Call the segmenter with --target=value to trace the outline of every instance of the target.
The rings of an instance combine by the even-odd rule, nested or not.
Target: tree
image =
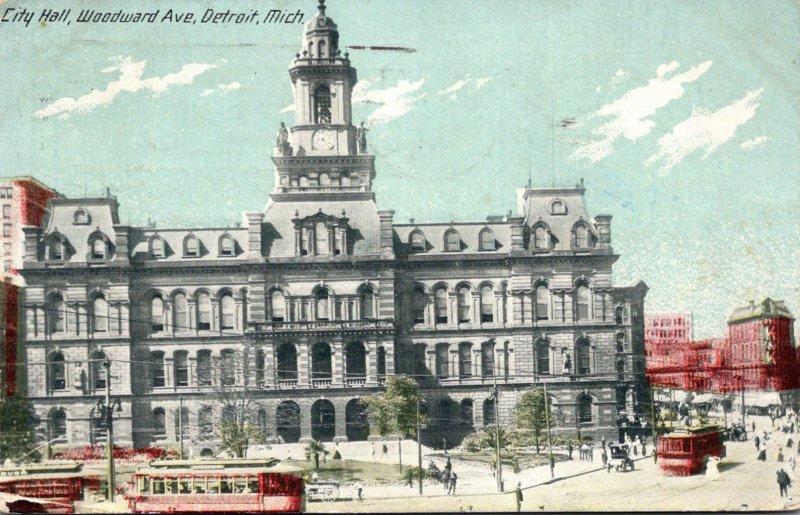
[[[19,460],[29,455],[36,447],[35,433],[33,428],[38,425],[39,421],[28,401],[17,397],[11,397],[0,400],[0,465],[7,459]]]
[[[362,404],[366,406],[374,426],[382,436],[395,432],[407,437],[416,436],[417,413],[417,400],[421,398],[416,382],[411,378],[404,376],[389,376],[386,381],[386,389],[383,393],[370,396],[362,399]],[[427,423],[427,416],[420,415],[420,424]]]
[[[543,389],[534,389],[526,392],[521,398],[516,407],[516,423],[518,428],[526,429],[530,429],[533,433],[537,455],[540,451],[540,441],[542,432],[548,425],[552,425],[552,410],[545,406],[545,394]]]
[[[508,430],[502,426],[495,428],[495,426],[490,426],[484,428],[481,434],[480,446],[483,448],[489,447],[496,452],[497,434],[499,430],[499,442],[501,451],[511,444],[511,437]]]
[[[330,453],[327,451],[322,443],[318,440],[311,440],[306,446],[305,451],[307,455],[313,455],[315,466],[315,470],[319,470],[319,457],[321,454],[326,455]]]
[[[246,354],[249,349],[240,350],[224,349],[220,358],[211,365],[210,372],[215,399],[222,407],[222,417],[217,430],[221,445],[221,450],[226,450],[241,458],[246,456],[248,448],[251,443],[261,444],[266,442],[266,436],[263,432],[253,421],[260,405],[252,400],[249,388],[252,379]]]

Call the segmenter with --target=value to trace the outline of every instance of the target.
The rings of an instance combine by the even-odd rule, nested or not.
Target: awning
[[[765,408],[772,406],[780,406],[782,403],[779,392],[746,392],[744,398],[745,406],[752,406]]]
[[[696,396],[692,401],[693,404],[710,404],[714,401],[712,394],[706,393],[708,394],[701,394]]]

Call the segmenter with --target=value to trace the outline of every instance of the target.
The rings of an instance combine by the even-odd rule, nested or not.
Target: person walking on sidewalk
[[[455,472],[453,472],[449,480],[449,484],[448,495],[455,495],[456,491],[457,480],[457,476]]]
[[[521,507],[523,500],[523,496],[521,488],[521,483],[518,482],[517,486],[515,490],[515,496],[517,512],[521,512]]]
[[[782,468],[776,472],[777,480],[780,492],[781,497],[789,497],[788,489],[791,484],[791,480],[786,472]]]

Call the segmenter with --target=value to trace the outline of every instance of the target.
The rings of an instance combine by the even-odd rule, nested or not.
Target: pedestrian
[[[491,468],[493,476],[494,477],[496,477],[496,472],[497,466],[496,459],[493,459],[491,462]]]
[[[757,458],[757,460],[764,461],[766,461],[766,448],[762,448],[758,453]]]
[[[357,483],[356,485],[356,489],[357,493],[358,501],[363,501],[362,492],[363,491],[363,487],[361,483]]]
[[[781,497],[789,497],[788,489],[791,484],[791,480],[787,473],[782,468],[776,473]]]
[[[376,453],[375,446],[374,442],[371,442],[371,455],[374,459],[374,457]]]
[[[382,454],[384,458],[387,456],[388,452],[388,446],[384,443],[382,447]]]
[[[569,440],[567,448],[568,452],[568,457],[571,461],[572,460],[573,448],[572,442],[570,441]]]
[[[455,495],[456,491],[457,480],[457,476],[455,472],[453,472],[450,478],[449,483],[449,487],[448,494]]]
[[[414,488],[414,472],[413,467],[409,467],[408,472],[408,483],[410,488]]]
[[[781,446],[779,445],[778,444],[776,451],[776,461],[781,462],[783,462],[783,458],[784,458],[783,454],[783,450]]]
[[[604,436],[602,437],[601,438],[601,446],[604,450],[605,449],[606,441],[605,436]]]
[[[588,455],[589,461],[593,463],[593,448],[594,444],[590,444],[588,447]]]
[[[755,424],[755,421],[751,421],[751,425],[752,431],[754,434],[756,430]]]
[[[521,488],[521,483],[518,482],[517,487],[515,491],[515,495],[516,501],[517,512],[521,512],[521,507],[523,499],[523,496]]]
[[[446,468],[445,468],[442,473],[442,477],[443,489],[449,492],[449,482],[451,475],[451,470]]]
[[[582,461],[586,461],[587,457],[588,446],[584,441],[580,447],[580,458]]]
[[[643,458],[644,457],[646,456],[646,446],[645,442],[642,442],[641,454]]]
[[[657,447],[654,447],[652,451],[652,453],[654,464],[657,464],[658,454]]]
[[[791,471],[791,477],[794,477],[796,465],[796,460],[795,458],[792,454],[789,458],[789,464]]]
[[[636,456],[638,456],[638,448],[636,444],[634,443],[632,446],[633,455]]]
[[[754,443],[757,450],[758,452],[760,449],[760,441],[761,441],[758,435],[757,434],[754,438]]]
[[[605,448],[602,449],[601,458],[604,468],[607,464],[608,460],[608,457]]]

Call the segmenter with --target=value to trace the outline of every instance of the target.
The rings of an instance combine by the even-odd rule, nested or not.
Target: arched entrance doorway
[[[284,443],[295,443],[299,441],[300,435],[300,408],[294,401],[283,401],[278,406],[276,410],[276,434]]]
[[[327,400],[322,399],[315,402],[311,408],[311,426],[312,438],[321,441],[332,441],[335,434],[335,408],[331,402]]]
[[[370,430],[367,408],[361,404],[359,399],[353,399],[346,404],[346,435],[349,441],[364,441],[368,439]]]

